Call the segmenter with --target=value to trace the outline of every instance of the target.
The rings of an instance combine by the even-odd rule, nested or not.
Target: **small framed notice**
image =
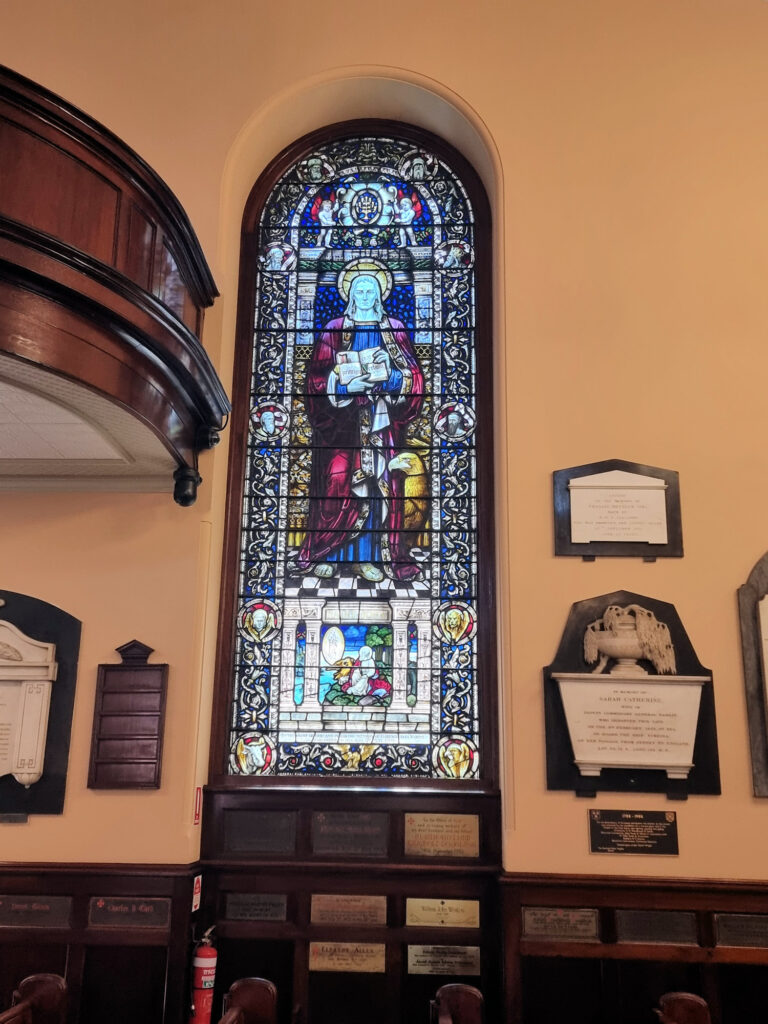
[[[475,858],[479,858],[479,815],[461,814],[419,813],[407,813],[405,817],[405,856]]]
[[[310,942],[309,953],[309,970],[345,973],[385,973],[386,949],[385,943],[323,942]]]
[[[555,471],[554,476],[555,555],[580,555],[590,560],[597,556],[639,556],[647,560],[663,557],[681,557],[683,553],[678,474],[674,471],[614,459]]]
[[[311,923],[316,924],[381,926],[386,924],[387,913],[386,896],[379,895],[317,894],[313,894],[311,900]]]
[[[676,811],[641,811],[631,810],[623,811],[589,810],[590,853],[636,854],[679,855]]]
[[[480,946],[434,945],[408,945],[408,973],[459,976],[476,976],[481,974]]]

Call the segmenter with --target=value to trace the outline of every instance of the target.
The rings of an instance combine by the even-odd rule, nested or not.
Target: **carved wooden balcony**
[[[61,99],[8,69],[0,68],[0,489],[96,488],[134,490],[171,490],[180,505],[194,502],[198,482],[198,452],[215,444],[230,409],[226,394],[200,341],[204,310],[218,294],[197,238],[177,198],[143,160],[108,130]]]

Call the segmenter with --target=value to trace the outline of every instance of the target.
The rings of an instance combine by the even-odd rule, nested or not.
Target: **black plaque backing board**
[[[112,897],[100,896],[91,898],[89,902],[88,923],[89,927],[102,927],[163,929],[168,928],[170,922],[171,902],[170,898]]]
[[[63,809],[81,630],[81,622],[57,607],[26,595],[0,590],[0,598],[4,603],[0,608],[0,618],[9,622],[34,640],[55,644],[55,659],[58,665],[57,678],[53,681],[44,758],[43,773],[39,781],[26,788],[10,775],[0,776],[0,813],[25,814],[61,814]]]
[[[711,679],[702,688],[692,767],[687,780],[669,780],[663,770],[639,768],[605,768],[598,777],[583,777],[576,767],[558,683],[552,673],[591,672],[591,667],[583,659],[584,634],[588,625],[601,617],[609,605],[637,604],[653,612],[657,620],[668,625],[676,657],[677,675],[711,676],[710,670],[701,665],[673,604],[623,590],[573,603],[554,661],[544,668],[546,749],[547,753],[547,788],[551,790],[574,790],[579,796],[593,797],[600,791],[663,793],[674,799],[685,799],[688,794],[719,795],[721,791],[713,687]],[[649,661],[642,664],[650,674],[656,672]]]
[[[661,855],[679,855],[676,812],[625,810],[589,810],[590,853]]]
[[[761,633],[759,617],[759,602],[768,592],[768,552],[754,566],[746,582],[738,590],[741,637],[754,796],[768,798],[768,709],[766,705],[765,667],[763,663]]]
[[[590,561],[597,557],[640,557],[647,560],[654,560],[659,557],[683,557],[683,550],[679,479],[678,472],[617,459],[611,459],[555,471],[553,475],[553,494],[555,555],[580,556]],[[587,543],[572,543],[571,538],[571,499],[568,484],[570,480],[616,470],[662,479],[666,482],[665,500],[667,527],[667,544],[660,544],[632,541],[594,541]]]

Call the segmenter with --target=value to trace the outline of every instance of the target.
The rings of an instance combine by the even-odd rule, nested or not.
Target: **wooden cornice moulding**
[[[129,412],[167,454],[155,458],[154,473],[177,480],[173,496],[183,506],[193,503],[199,481],[197,453],[216,444],[231,405],[200,340],[204,313],[218,293],[195,233],[179,201],[151,168],[111,132],[55,95],[10,70],[0,67],[0,304],[0,378],[43,396],[56,393],[45,382],[64,380]],[[72,471],[63,460],[50,475],[61,477]],[[6,458],[0,472],[13,474]]]

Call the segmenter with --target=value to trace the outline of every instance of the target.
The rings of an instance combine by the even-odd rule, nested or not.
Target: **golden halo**
[[[391,272],[380,262],[367,257],[362,257],[350,261],[339,274],[337,284],[339,292],[346,302],[349,297],[349,291],[353,280],[357,277],[364,274],[375,277],[379,283],[382,301],[386,300],[392,290],[393,278]]]

